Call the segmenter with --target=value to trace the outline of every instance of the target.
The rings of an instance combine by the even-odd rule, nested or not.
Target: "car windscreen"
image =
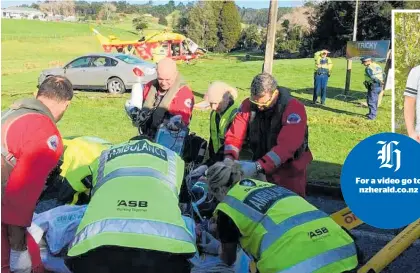
[[[118,59],[125,62],[125,63],[132,64],[143,64],[144,62],[143,60],[136,57],[135,57],[128,55],[116,55],[118,56],[114,56]]]

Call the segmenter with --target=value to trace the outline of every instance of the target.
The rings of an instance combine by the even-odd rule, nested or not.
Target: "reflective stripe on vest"
[[[366,66],[365,73],[365,81],[366,81],[370,83],[376,83],[367,73],[367,69],[371,69],[372,71],[372,76],[376,78],[380,81],[382,82],[384,81],[383,76],[383,72],[381,66],[375,63],[371,63],[367,68]]]
[[[243,235],[240,239],[240,245],[258,261],[257,266],[260,272],[293,273],[330,272],[340,272],[354,268],[357,264],[356,249],[354,242],[327,214],[319,210],[297,194],[284,188],[253,179],[239,181],[229,190],[228,194],[215,210],[223,212],[229,216]],[[322,227],[326,229],[327,236],[313,238],[312,232]],[[295,253],[290,259],[276,261],[276,257],[287,255]],[[301,247],[307,247],[309,251],[300,253]]]
[[[263,237],[261,242],[258,259],[265,250],[266,250],[282,236],[287,232],[292,229],[300,225],[302,225],[311,221],[327,217],[329,217],[327,214],[319,210],[310,211],[306,212],[293,216],[289,218],[284,221],[277,224],[267,215],[261,213],[248,206],[241,201],[231,196],[226,196],[222,202],[225,203],[245,216],[249,218],[253,221],[257,223],[261,223],[267,232]],[[292,196],[296,196],[296,194],[292,194],[286,190],[284,195],[275,202],[277,202],[287,197]],[[277,203],[275,203],[271,206],[273,206]]]
[[[348,258],[355,255],[356,251],[355,244],[352,243],[347,245],[330,250],[313,257],[295,265],[287,269],[276,272],[278,273],[310,273],[315,271],[335,262]]]
[[[227,128],[230,123],[231,123],[235,116],[237,111],[237,107],[234,103],[226,110],[220,118],[219,125],[218,127],[216,124],[216,117],[217,113],[214,111],[211,112],[210,123],[210,136],[212,141],[213,149],[216,153],[219,150],[222,145],[222,141],[224,140],[225,134],[228,128]]]
[[[92,190],[92,197],[98,189],[108,181],[115,178],[119,177],[134,176],[145,177],[143,176],[153,177],[164,183],[173,191],[176,196],[178,196],[178,192],[176,184],[177,173],[176,160],[176,154],[172,151],[167,151],[168,161],[167,159],[168,169],[168,173],[169,174],[165,175],[158,171],[152,168],[144,167],[125,167],[115,170],[104,176],[104,171],[106,163],[110,150],[105,150],[101,155],[99,161],[98,174],[97,178],[97,182]]]
[[[321,57],[316,61],[319,62],[320,66],[319,69],[317,64],[315,65],[315,69],[318,73],[327,74],[329,73],[330,64],[330,60],[327,58],[323,58]]]
[[[122,233],[129,233],[143,235],[149,235],[163,237],[170,239],[173,239],[190,243],[195,244],[195,239],[182,227],[168,223],[165,223],[156,221],[139,219],[107,219],[92,223],[79,232],[71,244],[70,249],[77,244],[92,237],[101,233],[111,232]]]

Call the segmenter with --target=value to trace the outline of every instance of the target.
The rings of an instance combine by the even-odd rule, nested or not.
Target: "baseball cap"
[[[360,59],[362,63],[366,61],[372,60],[371,57],[363,57]]]

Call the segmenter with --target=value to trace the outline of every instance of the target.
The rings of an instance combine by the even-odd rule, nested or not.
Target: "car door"
[[[65,75],[75,87],[87,87],[88,85],[89,75],[86,73],[90,63],[91,57],[87,56],[85,57],[81,57],[76,59],[67,65],[65,67]]]
[[[89,68],[89,81],[88,79],[89,85],[93,88],[106,88],[106,84],[108,79],[112,76],[113,76],[113,68],[117,65],[117,61],[116,61],[111,58],[103,56],[96,56],[92,58],[91,64]]]

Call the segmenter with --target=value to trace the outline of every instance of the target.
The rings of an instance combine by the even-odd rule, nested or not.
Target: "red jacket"
[[[38,113],[29,113],[12,120],[7,121],[2,127],[2,143],[4,143],[9,153],[13,154],[17,161],[15,166],[11,171],[7,181],[2,201],[2,223],[25,227],[30,226],[36,204],[45,184],[47,176],[58,163],[63,151],[63,146],[60,134],[54,122],[46,115]]]
[[[267,180],[274,183],[287,188],[305,197],[306,179],[306,167],[313,160],[311,151],[304,152],[299,159],[288,162],[287,161],[293,157],[295,152],[302,144],[304,140],[307,123],[307,118],[304,105],[296,99],[292,98],[286,107],[283,114],[282,119],[283,126],[278,135],[277,140],[277,144],[268,153],[258,160],[265,172]],[[251,103],[249,99],[245,99],[242,104],[239,111],[234,120],[225,137],[225,156],[229,156],[235,159],[238,159],[241,148],[246,137],[251,111]],[[274,159],[280,159],[281,164],[278,166]],[[297,114],[300,118],[300,122],[296,122]],[[296,121],[288,122],[289,117]]]
[[[181,115],[183,122],[187,125],[189,125],[192,116],[192,112],[194,104],[194,96],[192,90],[188,86],[184,85],[179,90],[174,98],[171,103],[168,110],[169,114],[173,115],[173,116],[177,115]],[[145,100],[154,81],[150,81],[152,82],[147,83],[143,90],[143,101]]]
[[[4,178],[6,181],[1,205],[2,238],[2,253],[1,257],[2,271],[9,272],[9,261],[10,249],[7,232],[7,225],[12,225],[26,227],[30,226],[31,224],[36,204],[44,187],[48,175],[57,164],[63,152],[63,146],[60,134],[47,107],[39,101],[35,99],[25,99],[21,104],[28,106],[35,106],[41,112],[35,113],[33,112],[24,114],[15,118],[11,117],[2,126],[1,142],[5,147],[16,159],[16,165],[12,168],[2,159],[2,184]],[[28,247],[31,257],[33,268],[42,271],[42,264],[38,247],[31,236],[27,236],[27,241]]]

